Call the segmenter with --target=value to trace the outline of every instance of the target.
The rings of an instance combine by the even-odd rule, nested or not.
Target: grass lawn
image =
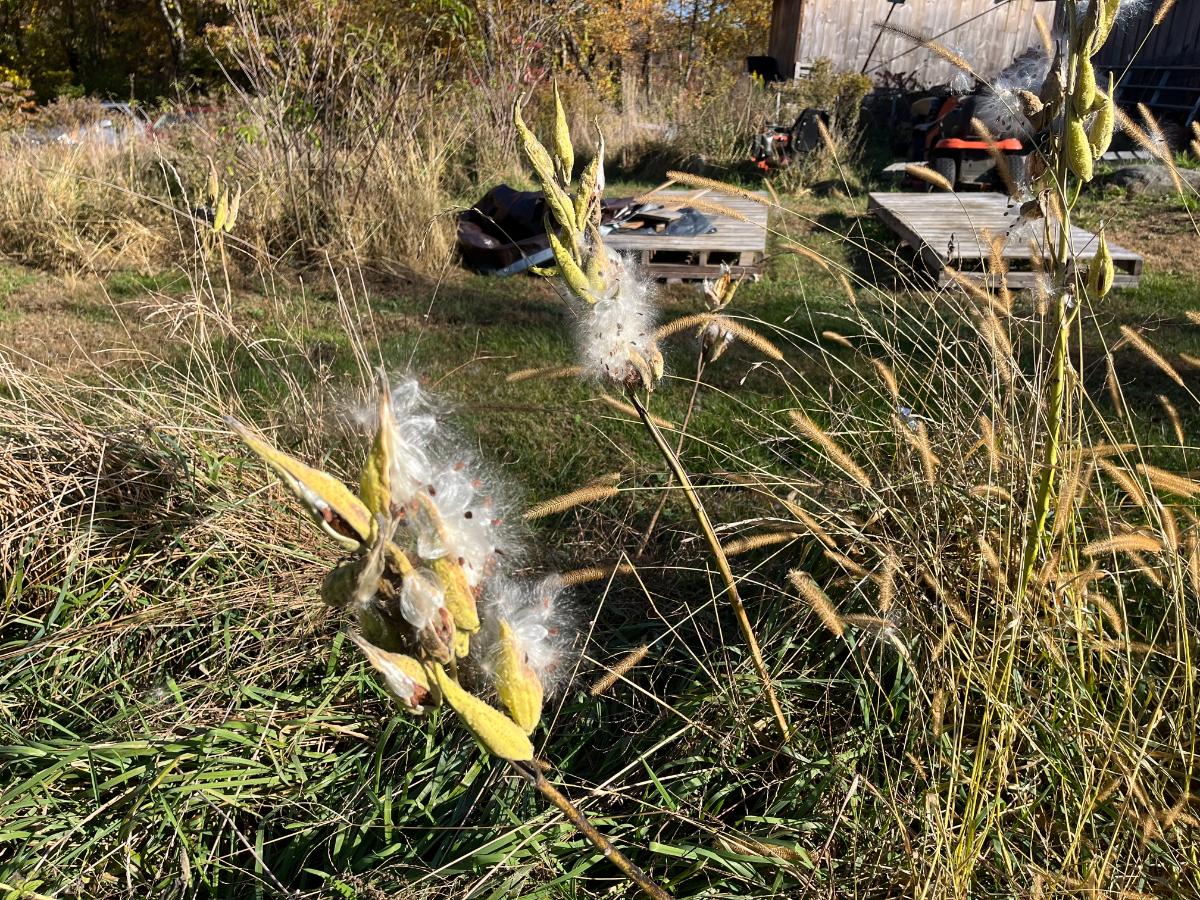
[[[155,870],[164,895],[264,896],[375,897],[393,891],[496,898],[626,896],[614,870],[456,729],[396,715],[317,596],[321,571],[333,558],[275,489],[264,490],[210,408],[193,411],[210,428],[203,454],[178,449],[172,412],[123,425],[155,433],[157,469],[138,457],[141,495],[112,498],[114,522],[144,501],[179,518],[93,536],[104,552],[6,572],[0,695],[0,898],[75,879],[78,896],[120,895],[120,871],[133,863]],[[911,670],[864,637],[851,667],[833,637],[806,625],[770,584],[783,559],[745,565],[745,593],[798,737],[785,755],[770,747],[757,685],[731,617],[717,600],[683,502],[672,494],[642,577],[594,584],[576,593],[577,617],[591,636],[578,682],[549,708],[546,752],[567,792],[680,897],[811,896],[846,884],[847,873],[910,869],[902,843],[886,836],[921,805],[921,784],[889,784],[885,761],[921,752],[908,721],[923,714]],[[363,360],[413,374],[455,408],[463,435],[531,505],[616,471],[629,490],[611,501],[541,521],[530,529],[539,559],[562,569],[633,555],[668,477],[642,427],[579,379],[505,381],[514,371],[574,361],[569,314],[550,284],[530,278],[488,279],[449,270],[441,280],[386,280],[356,273],[238,280],[223,318],[229,330],[206,341],[204,366],[223,375],[218,395],[315,461],[331,440],[334,462],[348,472],[355,463],[339,423]],[[179,272],[59,277],[0,266],[0,352],[12,366],[0,391],[18,406],[30,372],[123,393],[170,394],[197,359],[189,343],[198,326],[192,282]],[[894,253],[894,239],[864,214],[865,198],[804,198],[776,226],[768,277],[741,288],[733,308],[786,348],[788,365],[811,398],[832,391],[838,366],[866,366],[863,355],[831,343],[830,330],[858,342],[842,283],[808,259],[786,252],[788,238],[801,241],[858,276],[855,303],[884,328],[899,306],[934,317],[932,295],[871,289],[868,276]],[[1086,317],[1082,381],[1097,405],[1107,405],[1102,356],[1124,325],[1141,331],[1184,375],[1182,388],[1129,347],[1116,356],[1126,400],[1149,446],[1173,442],[1159,394],[1176,402],[1193,446],[1200,419],[1193,397],[1198,375],[1178,355],[1200,356],[1200,328],[1185,315],[1200,308],[1199,242],[1184,209],[1101,196],[1084,201],[1083,224],[1106,222],[1115,240],[1147,256],[1141,288],[1115,293]],[[682,453],[722,522],[755,516],[755,505],[713,489],[724,472],[786,466],[787,454],[755,436],[800,402],[782,392],[762,356],[740,344],[706,370]],[[677,424],[686,417],[696,361],[688,339],[674,340],[651,412]],[[599,667],[644,644],[651,650],[629,679],[601,698],[586,689]],[[674,285],[663,290],[664,319],[703,309],[700,290]],[[72,410],[81,421],[102,420],[104,448],[115,447],[120,408]],[[329,427],[289,417],[303,400]],[[1037,852],[1020,846],[996,848],[997,861]],[[927,410],[937,401],[932,387],[909,404]],[[819,546],[788,551],[819,565]],[[1014,801],[1004,815],[1027,816],[1027,803]],[[980,877],[1003,885],[999,868]]]

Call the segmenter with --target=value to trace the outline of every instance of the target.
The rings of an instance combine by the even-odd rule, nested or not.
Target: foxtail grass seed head
[[[800,596],[810,607],[828,630],[840,638],[844,635],[845,625],[832,602],[809,573],[799,570],[789,572],[788,577]]]
[[[600,696],[608,692],[612,687],[645,659],[650,649],[648,644],[644,644],[625,655],[603,676],[592,685],[589,693],[593,696]]]
[[[1125,341],[1134,348],[1148,361],[1181,387],[1187,388],[1185,382],[1169,361],[1138,332],[1126,325],[1121,325],[1119,329]]]
[[[872,488],[871,480],[863,469],[829,435],[807,416],[797,410],[789,411],[789,417],[800,433],[819,446],[833,463],[862,487],[868,490]]]
[[[909,164],[905,166],[905,171],[908,176],[927,183],[938,189],[952,194],[955,188],[945,176],[923,164]]]
[[[523,516],[526,520],[532,520],[558,514],[582,505],[594,503],[613,498],[621,492],[615,485],[594,484],[576,490],[544,502],[533,507],[526,511]]]

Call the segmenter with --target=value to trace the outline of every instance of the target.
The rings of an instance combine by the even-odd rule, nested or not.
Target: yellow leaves
[[[526,656],[508,622],[501,621],[499,627],[499,646],[495,680],[498,695],[514,720],[527,734],[531,734],[540,720],[543,698],[543,685],[526,660]]]
[[[230,417],[225,420],[248,447],[266,463],[301,502],[322,530],[349,549],[355,549],[371,535],[371,515],[366,506],[339,480],[276,449],[237,420]]]
[[[434,681],[448,705],[452,707],[464,724],[489,753],[503,759],[521,762],[531,761],[535,752],[526,732],[510,718],[465,690],[449,677],[441,666],[433,665],[432,670]]]

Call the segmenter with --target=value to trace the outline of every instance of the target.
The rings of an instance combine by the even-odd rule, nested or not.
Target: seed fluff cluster
[[[389,690],[407,709],[419,713],[445,701],[492,754],[516,761],[532,760],[533,750],[527,736],[538,726],[545,694],[564,680],[574,632],[563,602],[561,580],[554,576],[537,581],[518,578],[514,570],[523,550],[518,536],[506,524],[506,505],[482,463],[444,428],[441,416],[414,379],[405,379],[392,391],[382,374],[375,409],[355,416],[374,436],[363,467],[357,495],[339,480],[282,453],[237,421],[229,422],[245,442],[279,475],[325,532],[351,553],[325,577],[321,596],[330,605],[346,611],[353,622],[352,635]],[[482,699],[495,694],[507,715]]]

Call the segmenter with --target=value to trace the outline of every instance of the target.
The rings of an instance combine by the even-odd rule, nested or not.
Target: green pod
[[[1101,233],[1096,254],[1089,267],[1088,288],[1093,299],[1104,298],[1111,290],[1115,277],[1115,266],[1105,236]]]
[[[528,734],[532,733],[540,720],[544,694],[542,683],[527,661],[526,655],[507,621],[501,621],[499,627],[499,647],[495,673],[495,684],[498,695],[514,722]]]
[[[556,82],[553,88],[555,108],[555,126],[554,139],[557,173],[562,184],[569,185],[571,181],[574,167],[574,154],[567,121]]]
[[[489,753],[502,759],[527,762],[533,759],[533,747],[526,732],[509,717],[465,690],[444,672],[441,666],[433,665],[434,681],[442,696],[458,715],[463,723]]]
[[[1093,158],[1098,159],[1108,150],[1114,134],[1115,122],[1115,105],[1113,99],[1113,78],[1110,72],[1109,79],[1109,88],[1106,94],[1098,92],[1098,99],[1100,107],[1091,124],[1088,135]]]
[[[576,225],[573,206],[556,178],[555,163],[546,149],[522,120],[519,105],[514,107],[514,123],[520,136],[524,152],[535,172],[542,188],[546,202],[558,224],[573,233],[579,232]]]
[[[587,277],[566,248],[551,229],[547,234],[559,270],[568,286],[580,299],[590,303],[595,302]]]
[[[1077,60],[1072,99],[1076,113],[1081,117],[1089,115],[1096,98],[1096,81],[1094,68],[1091,63],[1086,57],[1080,56]]]
[[[1066,145],[1067,161],[1071,170],[1081,181],[1088,182],[1093,178],[1093,157],[1088,135],[1082,123],[1078,118],[1071,116],[1068,121],[1066,136]]]

